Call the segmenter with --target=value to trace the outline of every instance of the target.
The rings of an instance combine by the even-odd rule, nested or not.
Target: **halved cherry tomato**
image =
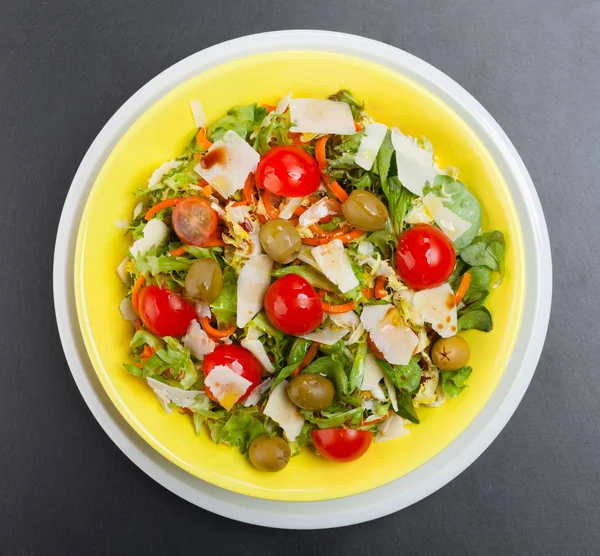
[[[226,366],[240,376],[251,382],[251,384],[246,392],[238,401],[243,402],[257,386],[261,380],[262,372],[262,368],[261,364],[255,356],[248,350],[238,345],[233,344],[227,345],[217,345],[213,352],[205,356],[202,363],[202,368],[206,377],[217,366]],[[205,390],[208,396],[214,401],[219,402],[211,392],[209,387],[205,385]]]
[[[256,181],[259,187],[266,189],[275,194],[287,197],[302,197],[312,194],[319,188],[321,177],[317,161],[302,148],[294,146],[279,146],[273,148],[261,158],[256,171]]]
[[[305,334],[312,331],[321,324],[323,315],[320,299],[315,290],[305,278],[295,274],[289,274],[280,278],[269,287],[264,299],[264,305],[267,316],[273,325],[284,333],[292,335]]]
[[[452,242],[442,231],[432,226],[423,224],[415,226],[402,234],[399,240],[396,252],[396,259],[398,272],[405,284],[414,289],[420,290],[437,286],[446,281],[453,272],[456,261],[456,255]]]
[[[217,227],[218,221],[217,213],[211,207],[209,202],[200,198],[193,197],[185,199],[176,205],[172,214],[172,222],[173,228],[176,234],[184,244],[196,246],[202,246],[211,239]]]
[[[154,286],[148,286],[143,289],[139,296],[139,315],[145,327],[158,336],[181,336],[186,333],[191,321],[197,318],[194,306],[186,300],[171,291]]]
[[[356,460],[366,453],[372,443],[373,435],[372,431],[367,431],[339,428],[315,430],[312,433],[312,438],[316,449],[319,455],[331,460],[341,462],[348,462]]]

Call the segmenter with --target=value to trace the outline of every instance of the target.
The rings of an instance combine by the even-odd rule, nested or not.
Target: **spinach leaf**
[[[372,171],[379,176],[382,187],[385,191],[393,157],[395,151],[391,139],[391,132],[388,130],[381,146],[378,152]]]
[[[423,189],[425,194],[430,192],[443,199],[443,205],[472,225],[466,231],[453,242],[456,249],[459,250],[465,247],[471,243],[477,234],[481,226],[482,218],[482,214],[480,205],[476,198],[472,195],[460,181],[450,176],[443,175],[439,175],[435,178],[433,186],[427,186]]]
[[[247,139],[248,135],[254,131],[267,115],[267,109],[263,106],[259,106],[256,104],[251,104],[247,106],[235,106],[228,111],[226,116],[208,128],[208,135],[211,141],[214,142],[221,139],[228,130],[234,130],[242,139]]]
[[[504,236],[502,232],[498,231],[490,231],[482,234],[476,237],[471,244],[463,248],[460,252],[461,259],[472,266],[485,266],[500,274],[499,282],[500,284],[504,276],[504,267],[506,248]]]
[[[287,365],[281,369],[279,373],[271,385],[270,390],[271,392],[282,382],[289,377],[302,361],[304,358],[312,342],[301,338],[296,338],[292,344],[287,359]]]
[[[404,392],[399,392],[397,397],[398,399],[398,409],[397,414],[402,417],[416,424],[420,424],[420,419],[419,419],[414,406],[411,394]]]
[[[404,393],[413,393],[419,388],[421,377],[421,369],[418,362],[420,357],[412,357],[408,365],[392,365],[385,361],[378,359],[377,361],[382,371],[393,384]]]
[[[440,372],[440,374],[442,389],[446,395],[451,398],[455,397],[463,391],[466,387],[465,383],[471,374],[472,370],[471,366],[466,366],[456,371],[452,371]]]
[[[493,330],[493,324],[492,317],[488,309],[482,306],[474,309],[468,309],[460,312],[458,320],[458,330],[465,330],[474,329],[487,332]]]
[[[388,208],[390,216],[391,230],[397,237],[401,234],[404,224],[404,220],[408,211],[412,201],[416,197],[402,185],[396,176],[391,176],[384,185],[382,181],[382,188],[388,202]]]
[[[342,89],[328,98],[331,100],[345,102],[350,105],[353,116],[355,120],[360,116],[360,112],[364,109],[364,103],[360,104],[348,90]]]
[[[306,265],[294,265],[290,266],[282,267],[272,272],[271,275],[276,278],[279,278],[288,274],[296,274],[305,278],[313,287],[329,291],[337,291],[337,287],[322,274],[313,268]]]
[[[468,271],[471,277],[468,290],[463,298],[463,304],[471,309],[473,308],[482,306],[489,294],[491,286],[492,271],[488,267],[482,266],[475,266]]]
[[[319,374],[331,380],[335,386],[339,398],[349,394],[349,387],[348,378],[345,372],[343,364],[338,359],[331,356],[325,356],[315,360],[304,369],[302,373],[306,373]]]
[[[223,286],[216,299],[210,305],[212,312],[217,319],[219,325],[229,325],[235,322],[237,310],[237,277],[235,272],[232,268],[228,267],[223,274]]]

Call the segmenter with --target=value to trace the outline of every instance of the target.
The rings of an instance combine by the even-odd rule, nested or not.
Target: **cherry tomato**
[[[139,299],[139,315],[145,327],[158,336],[181,336],[186,333],[191,321],[197,318],[194,306],[186,300],[171,291],[154,286],[147,286],[141,291]]]
[[[212,238],[217,226],[218,220],[217,213],[211,207],[209,202],[200,198],[191,197],[185,199],[177,204],[174,209],[172,215],[172,222],[173,228],[176,234],[184,244],[196,246],[202,246]]]
[[[320,300],[314,289],[306,279],[296,274],[289,274],[280,278],[269,287],[264,299],[264,305],[267,316],[272,324],[281,331],[287,334],[294,335],[305,334],[312,331],[322,323],[323,312]]]
[[[435,287],[446,281],[453,272],[456,261],[455,251],[452,242],[442,231],[432,226],[423,224],[415,226],[403,233],[400,237],[396,252],[396,259],[398,272],[403,281],[410,287],[417,290]]]
[[[273,148],[261,158],[256,171],[256,181],[259,186],[268,190],[275,194],[290,197],[302,197],[314,193],[319,187],[321,178],[320,171],[317,161],[302,148],[294,146],[281,146]]]
[[[333,429],[313,430],[312,437],[316,449],[319,454],[327,459],[340,462],[348,462],[356,460],[366,453],[372,443],[373,435],[372,431],[364,431],[340,428],[331,428]]]
[[[214,351],[204,357],[202,364],[202,368],[206,377],[215,367],[223,365],[228,367],[237,374],[242,377],[251,382],[251,384],[246,392],[238,401],[243,402],[260,382],[262,374],[262,365],[254,355],[248,350],[239,345],[232,344],[228,345],[223,344],[215,347]],[[208,396],[214,401],[219,402],[211,392],[209,387],[205,385],[205,390]]]

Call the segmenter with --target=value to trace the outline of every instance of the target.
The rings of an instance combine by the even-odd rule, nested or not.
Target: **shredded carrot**
[[[316,237],[323,237],[333,239],[341,234],[347,233],[350,229],[349,225],[345,224],[341,226],[330,232],[322,230],[321,228],[316,225],[311,225],[310,229]]]
[[[362,130],[363,128],[363,127],[360,123],[356,122],[355,123],[355,131],[358,132]]]
[[[326,135],[318,139],[315,144],[315,157],[322,173],[327,166],[326,153],[326,143],[330,136]]]
[[[274,111],[276,107],[268,104],[264,104],[263,106],[267,109],[268,113],[270,113]]]
[[[198,159],[202,157],[203,155],[200,153],[194,153],[193,157],[194,159]]]
[[[136,319],[135,324],[135,330],[138,331],[139,331],[141,327],[141,323],[140,319]]]
[[[331,215],[327,215],[319,220],[320,225],[321,224],[325,224],[331,222],[331,221],[333,218],[333,216]]]
[[[142,288],[145,282],[145,276],[141,275],[136,281],[133,287],[131,296],[131,300],[134,311],[139,314],[138,306],[139,302],[139,295]]]
[[[385,284],[386,278],[383,276],[379,276],[376,281],[375,283],[374,294],[376,299],[381,299],[386,297],[387,296],[387,292],[385,288]]]
[[[243,198],[246,204],[251,205],[256,205],[257,203],[254,196],[254,189],[255,191],[253,179],[250,173],[246,181],[243,190]]]
[[[174,249],[169,252],[170,255],[176,257],[181,256],[187,253],[184,246],[180,246],[180,247]]]
[[[460,284],[455,294],[455,303],[458,305],[465,295],[468,290],[471,280],[471,276],[469,272],[466,272],[463,276],[461,280]]]
[[[324,312],[333,313],[345,313],[351,311],[355,308],[355,302],[351,301],[343,304],[337,305],[330,304],[323,301],[321,301],[321,305]]]
[[[316,342],[312,342],[312,343],[307,352],[305,356],[297,368],[293,371],[291,376],[296,376],[305,368],[309,365],[314,358],[319,348],[320,344]]]
[[[145,220],[150,220],[155,214],[164,209],[176,205],[180,202],[186,198],[184,197],[180,198],[170,198],[160,202],[155,205],[150,209],[148,211],[145,216]]]
[[[246,201],[236,201],[230,206],[234,207],[241,206],[245,206],[247,205]]]
[[[349,196],[343,188],[334,180],[330,182],[326,180],[327,185],[331,191],[337,198],[340,202],[344,203],[348,198]]]
[[[305,212],[306,212],[307,208],[302,206],[300,206],[296,208],[293,215],[300,216]]]
[[[264,225],[267,221],[268,220],[266,216],[261,214],[256,214],[256,216],[261,224],[262,225]]]
[[[292,224],[293,226],[297,226],[299,223],[299,218],[297,217],[292,217],[288,219],[288,222]]]
[[[222,239],[218,238],[214,238],[207,241],[207,242],[202,245],[202,247],[224,247],[227,245],[226,244]]]
[[[372,298],[374,294],[374,289],[365,287],[364,289],[363,287],[362,293],[365,298],[369,300],[372,299]]]
[[[207,185],[203,186],[201,190],[202,195],[206,196],[207,197],[211,196],[213,193],[213,189],[211,185],[207,183]]]
[[[301,240],[303,244],[308,245],[315,246],[322,245],[328,243],[332,240],[336,238],[334,237],[312,237],[314,238],[306,237],[302,237]]]
[[[151,357],[154,353],[154,351],[150,346],[146,345],[145,345],[143,350],[141,354],[141,358],[144,360],[145,360]]]
[[[196,136],[196,140],[198,144],[202,147],[207,150],[211,147],[213,143],[207,137],[205,128],[201,128],[198,132]]]
[[[372,420],[368,422],[365,422],[365,420],[361,420],[360,422],[360,426],[370,425],[380,423],[386,420],[393,415],[394,412],[390,409],[387,414],[384,415],[377,419]]]
[[[210,319],[207,317],[203,317],[201,320],[202,327],[206,333],[210,336],[214,338],[222,338],[227,337],[233,333],[236,329],[235,325],[231,325],[228,329],[224,330],[217,329],[212,327],[210,323]]]
[[[348,243],[356,239],[365,233],[365,232],[357,228],[357,229],[345,234],[338,237],[342,242],[343,244]]]
[[[278,210],[273,206],[272,201],[272,195],[273,195],[270,191],[266,190],[265,191],[262,197],[264,206],[268,216],[270,219],[274,219],[278,218],[279,214]]]

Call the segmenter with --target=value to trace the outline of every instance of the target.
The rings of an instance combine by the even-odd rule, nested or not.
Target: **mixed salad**
[[[205,429],[214,441],[238,448],[258,470],[278,471],[287,465],[291,456],[312,445],[323,458],[350,462],[365,453],[372,443],[398,439],[419,423],[419,406],[436,407],[462,392],[471,373],[469,346],[459,332],[470,329],[491,331],[493,318],[484,305],[491,288],[500,284],[504,272],[505,242],[502,232],[483,230],[480,203],[458,179],[456,169],[439,169],[430,144],[374,121],[350,92],[343,90],[326,99],[284,97],[276,107],[256,104],[232,107],[223,118],[207,126],[200,101],[191,102],[197,131],[184,153],[155,169],[146,188],[140,189],[132,221],[124,224],[133,241],[117,273],[130,290],[121,304],[122,315],[136,327],[130,342],[132,361],[123,364],[130,373],[147,381],[166,412],[188,412],[198,435]]]

